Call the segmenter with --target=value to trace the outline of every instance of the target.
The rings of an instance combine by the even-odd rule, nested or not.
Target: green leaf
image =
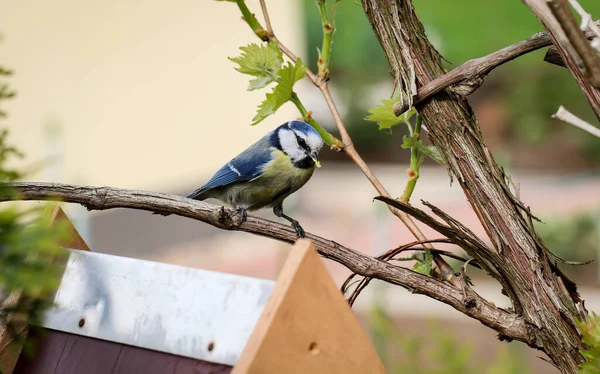
[[[259,77],[255,79],[250,80],[249,82],[248,91],[252,91],[258,89],[264,88],[272,82],[276,80],[276,77],[266,76],[262,76],[264,77]]]
[[[429,275],[431,271],[432,268],[433,256],[430,251],[426,251],[424,254],[423,258],[417,260],[418,262],[414,265],[413,270],[417,272],[422,274]]]
[[[432,146],[428,146],[423,143],[422,140],[414,136],[406,136],[406,134],[403,138],[403,144],[400,146],[405,149],[409,149],[415,147],[422,153],[427,156],[431,158],[438,163],[443,164],[443,160],[439,152],[436,147]]]
[[[305,69],[306,69],[299,57],[294,66],[290,62],[278,71],[277,85],[274,88],[272,92],[266,95],[266,99],[262,102],[255,117],[254,116],[252,126],[257,124],[272,114],[286,102],[290,100],[293,91],[293,87],[295,83],[304,77]]]
[[[250,81],[248,89],[250,91],[266,87],[269,84],[276,81],[278,77],[278,71],[282,68],[283,62],[283,57],[282,53],[278,47],[276,42],[272,41],[268,43],[259,45],[253,43],[247,46],[240,47],[242,54],[238,57],[229,57],[230,60],[240,66],[235,68],[240,73],[258,77]]]
[[[406,134],[403,138],[403,144],[400,146],[405,149],[409,149],[413,147],[415,147],[419,148],[419,146],[424,146],[421,140],[413,136],[406,136]]]
[[[393,106],[398,102],[398,98],[392,98],[388,99],[383,99],[380,105],[367,111],[371,114],[364,119],[374,122],[378,122],[380,130],[384,129],[388,129],[396,125],[402,121],[402,119],[395,116],[393,109]]]
[[[425,148],[421,149],[422,154],[423,153],[438,163],[443,165],[444,162],[442,157],[440,153],[436,147],[432,145],[430,146],[425,146]]]
[[[412,134],[412,130],[410,126],[409,120],[417,111],[413,108],[398,117],[394,114],[393,106],[399,102],[399,97],[394,97],[389,99],[383,99],[380,105],[369,110],[370,115],[365,118],[366,120],[379,123],[379,130],[388,129],[400,123],[406,123]]]
[[[600,366],[600,317],[593,312],[588,316],[589,320],[589,324],[582,321],[577,321],[578,328],[582,335],[582,341],[588,346],[588,350],[582,350],[581,352],[587,361],[580,365],[579,373],[584,374],[598,373]]]

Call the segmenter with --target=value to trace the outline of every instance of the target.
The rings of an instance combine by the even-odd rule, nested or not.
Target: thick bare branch
[[[246,221],[240,223],[239,214],[236,210],[226,208],[170,194],[105,187],[83,186],[36,182],[23,182],[8,184],[19,192],[15,200],[53,200],[81,204],[89,210],[103,210],[117,208],[127,208],[151,211],[161,211],[201,221],[222,229],[243,231],[289,243],[293,243],[296,239],[295,231],[289,226],[252,216],[248,216]],[[305,236],[311,240],[322,256],[342,264],[352,271],[363,276],[382,280],[405,288],[414,293],[425,295],[445,303],[493,328],[506,338],[519,340],[532,344],[524,321],[517,315],[493,306],[474,292],[467,294],[439,280],[376,259],[327,239],[311,234]]]
[[[579,4],[577,0],[569,0],[569,3],[574,10],[580,15],[581,19],[581,29],[585,31],[589,31],[592,35],[592,46],[599,50],[600,36],[600,24],[598,21],[594,21],[591,15],[583,9],[583,7]]]
[[[536,335],[536,346],[548,354],[563,371],[573,373],[584,359],[579,350],[583,346],[574,319],[578,314],[575,301],[562,285],[547,257],[544,244],[528,224],[529,214],[523,211],[523,205],[508,188],[505,175],[484,143],[480,128],[472,109],[465,98],[450,90],[446,90],[415,106],[427,124],[429,138],[441,153],[448,171],[456,178],[487,234],[496,252],[495,259],[499,264],[493,267],[511,287],[513,304],[520,306],[532,334]],[[446,73],[439,54],[429,41],[411,0],[363,0],[362,4],[368,19],[378,38],[388,59],[394,76],[404,76],[411,73],[403,70],[414,69],[416,75],[417,87],[422,87]],[[398,52],[398,46],[405,44],[409,50],[402,53]],[[407,53],[412,61],[405,61]],[[449,220],[448,224],[452,226],[456,223]],[[469,287],[464,287],[464,291],[469,293]]]
[[[419,89],[412,105],[416,105],[427,99],[439,92],[451,86],[454,91],[464,96],[468,95],[475,91],[482,83],[484,78],[494,69],[516,58],[539,49],[552,45],[552,41],[550,37],[547,33],[541,32],[535,34],[529,38],[482,57],[470,60],[466,62],[437,78],[429,82]],[[394,106],[395,115],[399,116],[410,108],[408,104],[408,100],[406,98]],[[564,66],[560,56],[556,57],[553,52],[558,53],[552,46],[546,57],[546,61]],[[585,33],[585,38],[590,39],[595,36],[595,32],[590,30]],[[595,29],[599,27],[600,22],[596,21],[589,23],[590,27]]]
[[[552,13],[547,0],[522,0],[523,3],[532,10],[547,31],[566,66],[572,73],[586,97],[597,118],[600,120],[600,91],[589,84],[586,79],[585,74],[581,70],[578,63],[579,59],[572,44],[567,40],[569,40],[560,24]]]
[[[461,92],[461,94],[469,94],[479,87],[482,82],[484,77],[497,67],[518,57],[541,48],[551,45],[551,38],[545,33],[536,33],[535,35],[518,43],[509,46],[485,56],[467,61],[449,72],[429,82],[419,89],[417,95],[414,99],[413,105],[417,105],[437,93],[451,86],[461,83],[461,85],[469,84],[473,89],[471,92]],[[406,99],[401,102],[397,103],[394,109],[396,115],[400,115],[410,108]]]
[[[586,13],[587,16],[582,15],[583,19],[589,18],[589,20],[584,21],[586,28],[584,33],[586,38],[591,41],[592,46],[600,44],[600,21],[595,21],[591,20],[591,16]],[[553,45],[548,49],[544,58],[544,61],[563,67],[567,67],[556,47]],[[577,3],[571,0],[572,3]]]
[[[589,42],[577,23],[567,4],[567,0],[553,0],[548,3],[554,16],[562,28],[566,37],[566,41],[560,40],[565,45],[571,44],[583,62],[585,69],[585,75],[589,83],[596,88],[600,88],[600,58]]]

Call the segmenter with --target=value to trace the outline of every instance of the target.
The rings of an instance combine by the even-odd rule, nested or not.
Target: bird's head
[[[323,145],[323,140],[320,135],[313,127],[306,123],[301,121],[290,121],[280,127],[276,130],[281,149],[284,152],[296,163],[308,158],[312,159],[316,166],[320,168],[320,163],[318,159],[318,153]]]

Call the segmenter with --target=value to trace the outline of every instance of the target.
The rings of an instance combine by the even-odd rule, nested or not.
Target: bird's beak
[[[315,162],[316,167],[319,168],[321,167],[321,165],[318,159],[318,155],[317,152],[312,152],[310,155],[311,159]]]

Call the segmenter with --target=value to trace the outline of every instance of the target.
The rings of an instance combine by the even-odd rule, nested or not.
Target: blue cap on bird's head
[[[307,135],[311,134],[312,135],[317,135],[321,137],[317,130],[315,129],[309,124],[305,122],[297,120],[292,120],[294,121],[289,121],[287,124],[290,129],[294,130],[299,131]]]

